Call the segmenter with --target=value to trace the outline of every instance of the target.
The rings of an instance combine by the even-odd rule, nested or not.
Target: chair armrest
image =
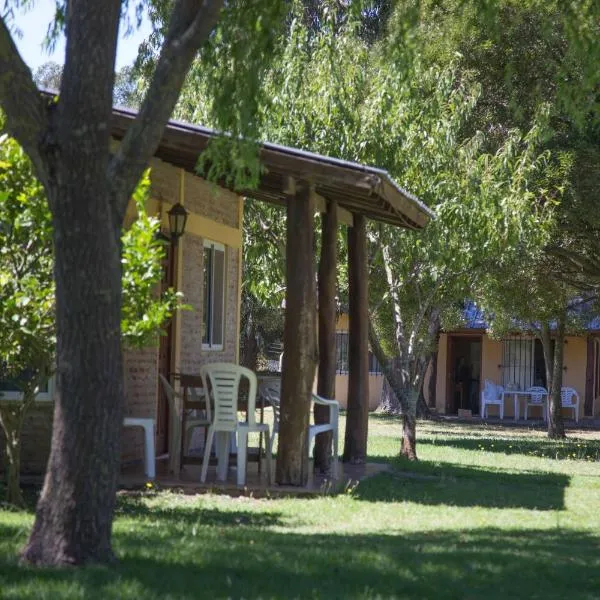
[[[339,405],[338,401],[331,399],[327,399],[317,395],[313,393],[312,395],[312,399],[314,403],[318,404],[327,405],[331,407],[338,407],[339,409]]]

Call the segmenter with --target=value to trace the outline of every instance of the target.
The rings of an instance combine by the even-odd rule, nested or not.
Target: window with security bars
[[[338,331],[336,334],[336,372],[339,374],[347,374],[349,370],[349,333],[346,331]],[[369,352],[369,373],[375,375],[381,375],[382,373],[380,366],[376,358],[370,350]]]
[[[505,388],[524,390],[532,386],[539,386],[546,387],[546,375],[542,343],[537,339],[517,337],[503,339],[502,384]]]

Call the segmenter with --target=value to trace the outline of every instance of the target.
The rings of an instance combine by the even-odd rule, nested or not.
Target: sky
[[[49,24],[52,20],[56,5],[55,0],[36,0],[34,8],[26,12],[19,12],[15,10],[15,17],[14,24],[22,33],[21,39],[15,35],[14,39],[21,55],[33,72],[41,65],[47,62],[52,61],[60,64],[64,63],[65,46],[63,37],[58,41],[54,52],[50,54],[42,48],[42,44],[45,38]],[[132,64],[137,55],[138,46],[151,31],[149,21],[144,21],[140,29],[125,37],[123,32],[125,28],[122,24],[117,51],[117,70],[124,66]]]

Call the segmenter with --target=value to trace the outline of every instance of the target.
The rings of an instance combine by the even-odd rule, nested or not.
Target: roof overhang
[[[421,229],[434,216],[432,211],[414,196],[404,190],[383,170],[270,143],[262,143],[260,147],[260,158],[264,171],[256,189],[234,190],[239,193],[260,200],[282,205],[286,203],[288,184],[290,177],[313,186],[315,192],[323,198],[337,202],[339,206],[355,214],[361,214],[370,219],[412,229]],[[169,120],[155,155],[162,160],[196,175],[198,159],[211,140],[218,136],[217,132],[203,127]],[[118,140],[122,139],[138,113],[127,109],[114,108],[110,132]],[[222,181],[218,183],[227,187]]]

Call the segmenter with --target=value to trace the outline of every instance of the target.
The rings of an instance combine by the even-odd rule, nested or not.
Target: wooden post
[[[314,242],[314,201],[307,187],[295,193],[292,188],[287,203],[286,284],[286,304],[284,334],[284,350],[282,370],[281,409],[276,472],[276,482],[281,485],[305,486],[308,480],[308,433],[310,404],[317,360],[316,335],[316,297],[313,240]]]
[[[336,334],[335,330],[336,314],[336,274],[337,252],[337,202],[328,202],[327,211],[322,216],[322,227],[321,250],[318,275],[318,330],[319,358],[317,394],[328,399],[335,399],[336,357]],[[328,472],[330,468],[332,432],[326,432],[315,437],[314,466],[324,472]],[[324,423],[329,420],[329,407],[315,404],[314,409],[314,416],[315,424]]]
[[[349,370],[347,415],[343,461],[355,464],[366,463],[367,451],[368,413],[368,402],[369,398],[368,385],[369,372],[368,367],[368,281],[366,231],[366,220],[364,216],[354,214],[354,226],[348,228],[348,268],[349,290]]]

